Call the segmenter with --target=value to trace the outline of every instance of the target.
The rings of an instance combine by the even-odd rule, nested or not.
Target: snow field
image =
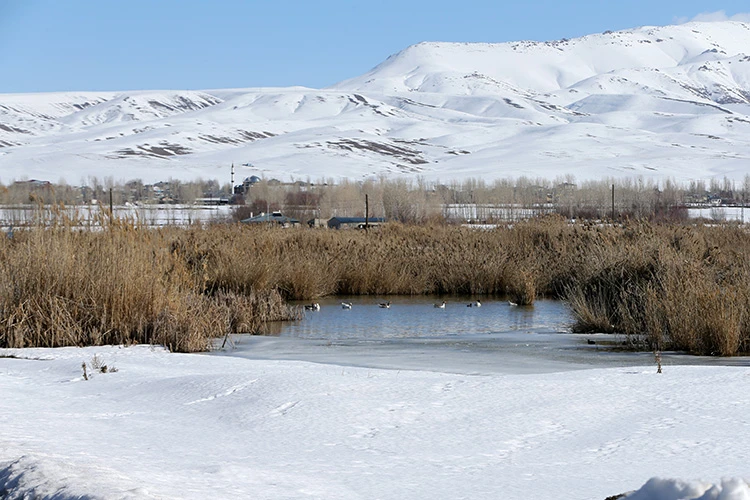
[[[654,367],[597,369],[543,374],[460,375],[435,371],[399,371],[293,361],[248,360],[225,355],[182,355],[144,346],[0,351],[19,358],[0,358],[0,427],[0,484],[13,499],[29,493],[57,498],[171,498],[364,499],[505,498],[599,499],[637,489],[653,476],[708,480],[747,475],[750,396],[745,389],[750,370],[737,367],[669,366],[658,376]],[[119,371],[82,378],[81,363],[90,363],[94,355]]]

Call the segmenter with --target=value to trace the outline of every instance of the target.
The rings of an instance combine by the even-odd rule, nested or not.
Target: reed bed
[[[209,349],[212,339],[228,332],[261,333],[267,321],[299,318],[299,312],[287,306],[277,290],[247,288],[241,292],[216,289],[207,294],[202,274],[189,267],[182,257],[170,251],[170,243],[175,237],[168,232],[139,230],[133,224],[116,224],[103,231],[79,231],[63,226],[16,231],[12,239],[0,239],[0,334],[0,347],[53,347],[110,344],[153,343],[164,345],[175,351],[190,352]]]
[[[409,226],[393,223],[369,232],[247,227],[236,226],[186,230],[173,243],[173,248],[194,272],[204,269],[206,290],[220,289],[241,292],[250,288],[275,288],[288,299],[310,300],[323,296],[341,294],[351,295],[392,294],[408,295],[431,294],[504,294],[520,290],[527,295],[526,303],[532,303],[536,295],[548,292],[547,274],[541,272],[539,254],[558,254],[564,241],[558,234],[566,228],[561,218],[519,224],[512,230],[477,231],[472,229],[447,225]],[[517,276],[523,278],[520,285],[516,283]]]
[[[391,224],[372,232],[230,227],[215,228],[212,233],[194,229],[181,234],[176,242],[185,261],[205,270],[205,290],[276,289],[287,299],[310,300],[327,295],[414,294],[502,295],[519,304],[532,304],[539,295],[568,300],[576,321],[575,331],[623,333],[629,345],[642,349],[676,349],[698,354],[731,355],[750,351],[749,295],[750,275],[750,236],[738,226],[664,225],[636,222],[619,225],[570,225],[561,217],[549,216],[487,231],[446,225],[414,226]]]
[[[693,354],[731,356],[750,352],[750,264],[750,235],[741,227],[669,226],[636,224],[625,228],[598,232],[610,233],[617,244],[590,255],[589,262],[570,283],[564,296],[569,302],[576,319],[574,330],[582,332],[615,332],[625,334],[628,344],[639,348],[686,351]]]
[[[146,230],[132,223],[111,222],[101,231],[76,231],[63,226],[17,232],[13,239],[0,240],[0,270],[5,278],[0,284],[0,347],[47,346],[142,342],[160,343],[183,352],[207,349],[212,338],[236,331],[261,332],[266,321],[292,319],[299,313],[285,305],[285,300],[313,300],[328,295],[444,294],[505,296],[519,304],[531,305],[538,296],[566,299],[575,315],[575,331],[621,333],[635,348],[676,349],[699,354],[733,355],[750,351],[750,236],[738,226],[662,225],[636,222],[619,225],[570,225],[561,217],[551,216],[485,231],[441,224],[422,226],[391,223],[370,232],[272,228],[237,225]]]

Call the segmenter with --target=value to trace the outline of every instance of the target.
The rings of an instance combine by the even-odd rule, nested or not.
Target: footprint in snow
[[[274,413],[280,415],[285,415],[290,411],[297,405],[299,404],[299,401],[296,401],[292,402],[284,403],[273,410]]]

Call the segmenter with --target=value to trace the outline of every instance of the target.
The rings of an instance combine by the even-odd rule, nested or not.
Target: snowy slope
[[[470,177],[503,178],[523,175],[553,179],[570,173],[580,180],[639,175],[680,180],[727,176],[738,180],[748,172],[750,137],[750,24],[729,21],[643,28],[550,42],[478,43],[420,43],[394,55],[368,73],[325,89],[275,88],[184,91],[94,92],[0,95],[0,181],[24,177],[73,182],[92,175],[149,181],[203,177],[228,180],[229,165],[253,164],[239,169],[239,176],[255,174],[284,179],[361,178],[383,175],[445,180]]]
[[[388,370],[295,361],[251,360],[230,355],[184,355],[145,346],[127,347],[0,350],[0,494],[3,498],[108,499],[387,499],[432,500],[437,498],[595,500],[638,489],[652,477],[682,478],[692,483],[652,479],[634,498],[641,500],[695,499],[712,486],[704,482],[748,475],[748,367],[669,366],[658,376],[654,367],[593,369],[551,373],[514,374],[508,373],[460,374],[435,371]],[[742,480],[725,480],[702,499],[747,499],[750,491]],[[94,373],[87,382],[82,376],[81,363],[92,364],[94,357],[116,373]]]

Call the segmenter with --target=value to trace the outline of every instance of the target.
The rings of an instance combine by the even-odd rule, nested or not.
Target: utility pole
[[[110,222],[113,222],[114,218],[113,205],[113,189],[111,186],[109,189],[109,198],[110,218]]]
[[[365,232],[368,232],[369,228],[369,199],[368,194],[365,194]]]
[[[613,184],[612,185],[611,198],[612,216],[612,220],[614,224],[615,218],[615,185]]]
[[[234,188],[234,176],[235,172],[234,169],[234,165],[232,162],[231,167],[231,185],[230,187],[233,194]]]

